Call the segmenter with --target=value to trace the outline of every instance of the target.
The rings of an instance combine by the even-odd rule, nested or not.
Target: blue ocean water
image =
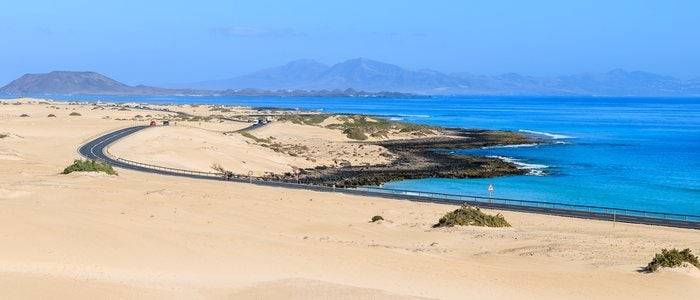
[[[531,170],[530,175],[482,179],[425,179],[386,183],[385,187],[392,188],[487,196],[487,185],[493,184],[495,188],[494,197],[547,201],[700,215],[700,98],[578,98],[556,97],[443,97],[427,99],[318,98],[252,97],[111,97],[100,97],[105,100],[169,103],[190,103],[239,104],[257,106],[319,110],[330,112],[374,114],[411,122],[452,127],[500,129],[541,133],[554,137],[552,144],[535,146],[507,147],[459,151],[457,153],[497,156],[513,159]],[[84,99],[87,97],[71,96],[64,99]]]

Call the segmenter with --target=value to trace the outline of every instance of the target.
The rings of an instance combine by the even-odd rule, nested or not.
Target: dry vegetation
[[[498,227],[509,227],[511,226],[502,215],[498,214],[494,215],[489,215],[484,213],[477,207],[473,207],[464,205],[460,208],[448,213],[440,219],[437,223],[433,225],[434,228],[443,227],[452,227],[457,225],[462,226],[475,226]]]
[[[111,165],[105,163],[99,162],[92,160],[74,160],[74,162],[63,170],[62,174],[69,174],[75,172],[101,172],[105,173],[109,175],[117,175],[117,172],[113,169]]]
[[[245,137],[254,141],[259,145],[273,150],[273,151],[286,154],[295,157],[301,156],[309,152],[309,147],[305,145],[299,144],[285,144],[275,141],[275,138],[271,136],[267,138],[261,138],[254,135],[248,132],[242,131],[238,133]]]
[[[374,223],[379,221],[383,221],[384,219],[383,217],[379,215],[376,215],[371,218],[371,223]]]
[[[662,249],[661,253],[657,253],[650,263],[642,270],[650,273],[656,271],[663,267],[668,268],[672,268],[681,267],[687,264],[691,265],[697,268],[700,268],[700,263],[697,256],[691,253],[691,250],[687,248],[683,250],[678,250],[674,248],[670,250]]]
[[[312,114],[310,115],[290,115],[279,117],[278,121],[289,122],[296,124],[320,126],[331,117],[335,117],[338,121],[324,126],[327,128],[340,130],[350,139],[362,141],[372,138],[379,139],[386,139],[395,134],[409,134],[415,136],[425,136],[435,134],[439,129],[429,126],[388,120],[383,118],[371,117],[360,115],[347,115],[335,116],[323,114]]]

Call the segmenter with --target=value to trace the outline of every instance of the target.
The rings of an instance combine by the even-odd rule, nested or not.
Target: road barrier
[[[150,169],[157,171],[164,171],[176,174],[194,175],[224,181],[246,182],[262,185],[270,185],[329,192],[340,192],[350,194],[373,196],[395,196],[399,198],[413,198],[413,200],[423,200],[427,202],[436,202],[452,204],[462,204],[477,205],[482,207],[511,209],[520,207],[527,208],[522,211],[541,212],[547,211],[558,212],[557,215],[580,216],[591,214],[600,219],[619,221],[623,221],[628,217],[639,217],[643,218],[697,223],[700,228],[700,216],[696,215],[669,213],[598,206],[571,204],[564,203],[488,197],[458,194],[452,194],[432,192],[409,190],[391,189],[379,187],[338,188],[322,185],[273,180],[269,178],[243,175],[236,174],[230,177],[225,177],[222,173],[197,171],[166,167],[143,163],[121,158],[113,158],[122,163]]]
[[[90,159],[96,159],[118,167],[135,170],[175,176],[184,176],[194,178],[249,183],[259,185],[300,189],[327,192],[337,192],[346,194],[389,198],[425,202],[451,204],[464,204],[488,208],[582,218],[644,224],[700,229],[700,216],[696,215],[658,212],[618,208],[550,202],[488,197],[409,190],[390,189],[379,187],[338,188],[330,186],[275,180],[270,178],[232,174],[227,175],[216,172],[206,172],[159,166],[107,155],[104,150],[106,146],[124,136],[140,130],[135,127],[112,132],[83,145],[78,152]]]

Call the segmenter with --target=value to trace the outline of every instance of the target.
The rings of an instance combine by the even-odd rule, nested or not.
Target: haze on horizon
[[[91,1],[45,1],[6,2],[0,12],[0,31],[4,44],[0,49],[0,86],[26,73],[40,73],[56,70],[90,70],[110,75],[127,83],[155,85],[226,78],[304,58],[313,59],[329,64],[355,57],[366,57],[416,69],[430,68],[443,72],[468,72],[478,74],[497,74],[509,72],[543,76],[588,72],[603,72],[616,68],[647,71],[687,79],[700,76],[700,1],[502,1],[442,1],[438,2],[408,1],[346,1],[339,3],[308,1],[200,1],[195,4],[173,1],[125,1],[95,4]]]

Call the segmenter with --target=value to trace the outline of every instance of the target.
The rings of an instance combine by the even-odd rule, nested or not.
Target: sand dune
[[[0,150],[13,151],[23,160],[0,160],[0,293],[6,298],[122,298],[243,299],[276,298],[400,299],[421,298],[466,299],[694,299],[700,292],[700,279],[694,270],[667,270],[654,274],[637,273],[661,247],[689,248],[700,252],[700,233],[690,230],[574,219],[501,211],[514,227],[500,229],[472,227],[434,229],[430,226],[452,206],[363,197],[177,178],[119,170],[119,176],[92,174],[58,174],[76,155],[77,146],[94,135],[138,122],[101,119],[107,113],[127,118],[143,111],[107,111],[56,104],[59,110],[47,108],[45,104],[0,105],[0,129],[23,138],[0,140]],[[237,138],[223,136],[214,146],[219,148],[232,143],[250,151],[266,151]],[[188,138],[210,140],[205,130],[182,127],[162,129],[186,133]],[[45,118],[47,111],[68,111],[75,108],[83,117]],[[159,130],[146,130],[142,139],[160,145]],[[210,162],[193,154],[189,159],[205,167]],[[367,222],[378,213],[388,220],[377,224]],[[111,151],[127,151],[133,146],[116,144]],[[272,154],[260,156],[274,163]],[[19,118],[19,112],[30,114],[30,118]]]

